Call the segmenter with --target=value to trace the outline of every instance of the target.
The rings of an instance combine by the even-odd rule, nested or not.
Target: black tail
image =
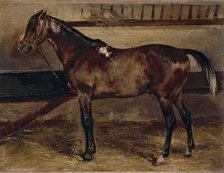
[[[189,54],[193,56],[197,62],[200,67],[201,67],[202,71],[205,75],[207,79],[210,86],[210,90],[213,95],[215,95],[215,94],[217,90],[217,84],[215,72],[214,68],[211,63],[210,61],[205,55],[198,51],[190,49],[185,49],[186,54]]]

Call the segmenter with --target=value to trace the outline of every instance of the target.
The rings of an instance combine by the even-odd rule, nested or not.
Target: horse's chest
[[[70,84],[74,90],[80,90],[84,92],[90,92],[90,89],[91,91],[93,87],[94,89],[94,75],[87,70],[81,68],[79,69],[70,68],[72,69],[67,70],[65,73],[67,77]]]

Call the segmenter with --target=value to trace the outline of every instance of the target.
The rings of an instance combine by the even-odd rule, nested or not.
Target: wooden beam
[[[114,8],[114,6],[112,5],[110,5],[110,10],[113,10]]]
[[[210,6],[208,4],[205,17],[207,20],[209,18],[210,10]]]
[[[131,18],[134,19],[134,5],[132,3],[131,8]]]
[[[47,103],[43,105],[38,108],[33,110],[33,108],[31,111],[24,115],[18,116],[19,117],[12,121],[8,121],[4,127],[0,129],[0,138],[4,137],[4,136],[8,135],[18,129],[23,127],[28,124],[32,121],[36,119],[37,117],[42,116],[50,112],[63,103],[69,100],[75,96],[70,93],[68,93],[64,95],[57,98],[54,98]]]
[[[188,11],[189,15],[188,13],[188,19],[191,20],[192,18],[192,7],[194,6],[190,5],[189,8],[189,13]]]
[[[144,18],[144,11],[145,5],[143,4],[142,6],[140,19],[142,21]]]
[[[41,71],[39,72],[25,72],[17,73],[19,72],[4,73],[0,73],[0,81],[4,81],[4,85],[3,83],[1,83],[2,87],[0,87],[0,97],[4,98],[11,97],[33,97],[44,96],[49,97],[66,94],[70,89],[67,85],[66,87],[67,82],[65,78],[64,73],[61,71],[56,71],[56,73],[60,79],[65,84],[63,84],[53,75],[51,71]]]
[[[221,5],[216,5],[214,15],[214,19],[218,19],[218,14],[220,6]]]
[[[174,4],[171,4],[170,15],[170,20],[173,20],[174,7]]]
[[[201,5],[199,5],[198,8],[197,15],[197,19],[201,19]]]
[[[125,14],[124,13],[124,5],[121,5],[121,15]]]
[[[160,16],[160,20],[163,20],[164,12],[164,5],[161,5]]]
[[[151,19],[153,22],[155,15],[155,5],[153,4],[152,6]]]
[[[119,23],[120,22],[117,22],[110,27],[119,26],[130,26],[128,27],[135,26],[159,26],[178,25],[224,25],[224,19],[220,19],[212,20],[208,19],[198,20],[147,20],[129,19],[125,19],[127,20],[123,20]],[[68,21],[68,24],[73,27],[104,27],[105,25],[102,20],[102,23],[99,22],[101,21]]]
[[[179,15],[178,16],[178,20],[181,20],[183,11],[183,4],[181,4],[180,7]]]
[[[69,92],[70,92],[70,88],[63,85],[55,78],[53,77],[51,72],[30,72],[28,73],[18,73],[12,74],[10,73],[0,74],[0,81],[4,81],[4,83],[0,89],[0,100],[3,101],[7,101],[7,99],[13,98],[14,100],[17,98],[21,98],[33,100],[39,100],[39,98],[43,100],[46,98],[49,98],[65,94]],[[188,82],[185,88],[190,89],[195,89],[208,88],[208,85],[204,77],[201,72],[192,72],[191,74],[190,72],[190,77]],[[224,92],[224,72],[221,72],[221,71],[216,73],[217,77],[218,85],[219,90],[223,90]],[[62,70],[61,72],[57,72],[61,80],[65,80]]]

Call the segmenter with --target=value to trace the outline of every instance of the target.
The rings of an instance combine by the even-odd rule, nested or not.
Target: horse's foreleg
[[[163,148],[162,155],[158,158],[157,163],[157,164],[161,164],[165,162],[165,158],[169,156],[169,152],[170,148],[171,139],[173,131],[174,128],[176,123],[176,119],[173,110],[173,106],[171,101],[163,98],[162,98],[160,99],[159,99],[162,112],[165,118],[165,123],[166,131],[166,136]]]
[[[187,132],[187,146],[188,146],[187,150],[185,154],[186,156],[190,156],[192,155],[192,151],[194,148],[194,142],[192,133],[191,120],[191,114],[190,112],[185,105],[182,100],[182,94],[180,94],[177,99],[176,99],[174,103],[177,108],[179,111],[182,119],[185,125]]]
[[[92,156],[96,151],[96,149],[94,139],[93,124],[92,111],[91,106],[92,108],[92,101],[89,95],[81,93],[82,94],[78,94],[79,104],[80,104],[81,120],[83,128],[84,128],[86,141],[85,150],[83,154],[81,155],[83,159],[88,161],[92,160]]]

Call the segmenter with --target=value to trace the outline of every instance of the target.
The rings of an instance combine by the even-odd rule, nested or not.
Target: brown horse
[[[115,97],[121,98],[138,96],[145,93],[154,94],[158,100],[165,118],[165,125],[167,132],[161,156],[157,159],[157,163],[162,163],[169,154],[171,140],[172,134],[176,121],[173,109],[174,104],[179,111],[187,131],[187,148],[186,155],[191,155],[194,145],[194,141],[192,136],[191,119],[191,115],[184,103],[182,99],[182,91],[190,72],[190,64],[187,54],[191,54],[196,60],[201,67],[209,82],[211,92],[215,94],[217,86],[215,72],[208,58],[200,52],[189,49],[180,49],[166,45],[148,45],[127,49],[120,49],[114,48],[99,40],[94,40],[89,38],[73,28],[63,21],[48,15],[42,10],[31,17],[28,23],[25,34],[20,40],[18,44],[18,49],[23,53],[29,53],[31,49],[35,49],[46,40],[52,45],[59,59],[63,65],[64,72],[71,87],[74,92],[78,97],[80,107],[82,124],[85,132],[86,141],[85,150],[82,156],[84,160],[92,160],[93,153],[97,152],[94,140],[92,110],[92,100]]]

